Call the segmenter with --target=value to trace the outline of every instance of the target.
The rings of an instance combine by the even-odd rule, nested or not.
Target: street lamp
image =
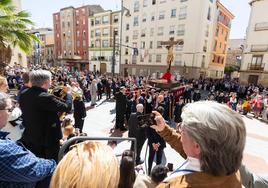
[[[120,69],[121,64],[122,52],[122,32],[123,24],[122,26],[123,22],[123,18],[125,10],[126,12],[125,16],[128,17],[130,17],[131,16],[130,11],[130,10],[123,6],[123,0],[121,0],[121,18],[120,23],[121,21],[120,28],[120,45],[119,43],[120,47],[120,51],[119,55],[120,53],[119,64],[119,74],[121,70]],[[113,59],[115,59],[115,53],[113,53]],[[115,46],[114,47],[115,49]],[[113,65],[114,67],[114,64]]]

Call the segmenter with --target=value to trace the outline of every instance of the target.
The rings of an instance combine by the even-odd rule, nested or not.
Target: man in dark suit
[[[70,91],[66,91],[66,101],[62,102],[52,95],[47,92],[49,88],[51,83],[51,75],[50,71],[40,70],[30,72],[30,80],[32,84],[32,87],[22,92],[20,99],[20,105],[22,112],[23,120],[23,124],[25,127],[21,140],[27,148],[39,157],[57,160],[58,153],[60,145],[59,146],[59,141],[62,137],[62,133],[61,128],[58,112],[67,112],[71,110],[72,106],[72,99]]]
[[[116,120],[115,129],[120,129],[122,131],[126,131],[126,128],[124,126],[124,116],[126,111],[127,103],[127,99],[125,93],[125,88],[123,87],[121,87],[119,93],[118,91],[115,95],[116,103]]]
[[[136,106],[137,112],[131,114],[129,119],[128,122],[128,129],[129,127],[128,137],[131,137],[136,138],[137,142],[137,146],[136,163],[137,165],[142,163],[144,161],[141,161],[140,156],[141,151],[144,143],[146,139],[146,131],[144,127],[140,127],[139,124],[138,116],[142,115],[143,113],[144,108],[142,104],[139,104]],[[134,145],[132,142],[131,149],[132,150],[134,150]]]

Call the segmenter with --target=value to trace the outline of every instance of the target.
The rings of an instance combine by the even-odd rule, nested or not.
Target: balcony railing
[[[268,49],[268,45],[251,45],[251,52],[266,52]]]
[[[261,23],[256,23],[255,26],[255,31],[257,31],[268,30],[268,22],[263,22]]]
[[[248,70],[259,70],[263,71],[264,70],[265,64],[250,64],[252,63],[248,64]]]

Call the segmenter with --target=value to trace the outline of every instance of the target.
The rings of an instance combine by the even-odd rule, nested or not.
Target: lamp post
[[[123,20],[124,13],[125,9],[127,11],[126,16],[129,17],[131,16],[130,11],[130,10],[123,6],[123,0],[121,0],[121,10],[120,14],[121,12],[121,16],[120,23],[121,21],[120,26],[120,43],[119,41],[120,45],[119,43],[120,47],[120,51],[119,55],[120,53],[119,64],[119,73],[120,75],[121,67],[120,69],[121,65],[122,51],[122,36]],[[114,47],[115,49],[115,46]]]

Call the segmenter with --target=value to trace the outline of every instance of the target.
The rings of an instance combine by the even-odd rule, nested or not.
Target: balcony
[[[255,31],[257,31],[268,30],[268,22],[263,22],[261,23],[256,23],[255,26]]]
[[[224,25],[229,28],[231,28],[231,24],[230,20],[225,19],[223,16],[219,15],[218,18],[218,22],[222,23]]]
[[[251,52],[267,52],[268,48],[268,45],[251,45]]]
[[[252,63],[248,64],[248,70],[254,70],[263,71],[265,66],[265,64],[264,63],[260,64],[250,64]]]

